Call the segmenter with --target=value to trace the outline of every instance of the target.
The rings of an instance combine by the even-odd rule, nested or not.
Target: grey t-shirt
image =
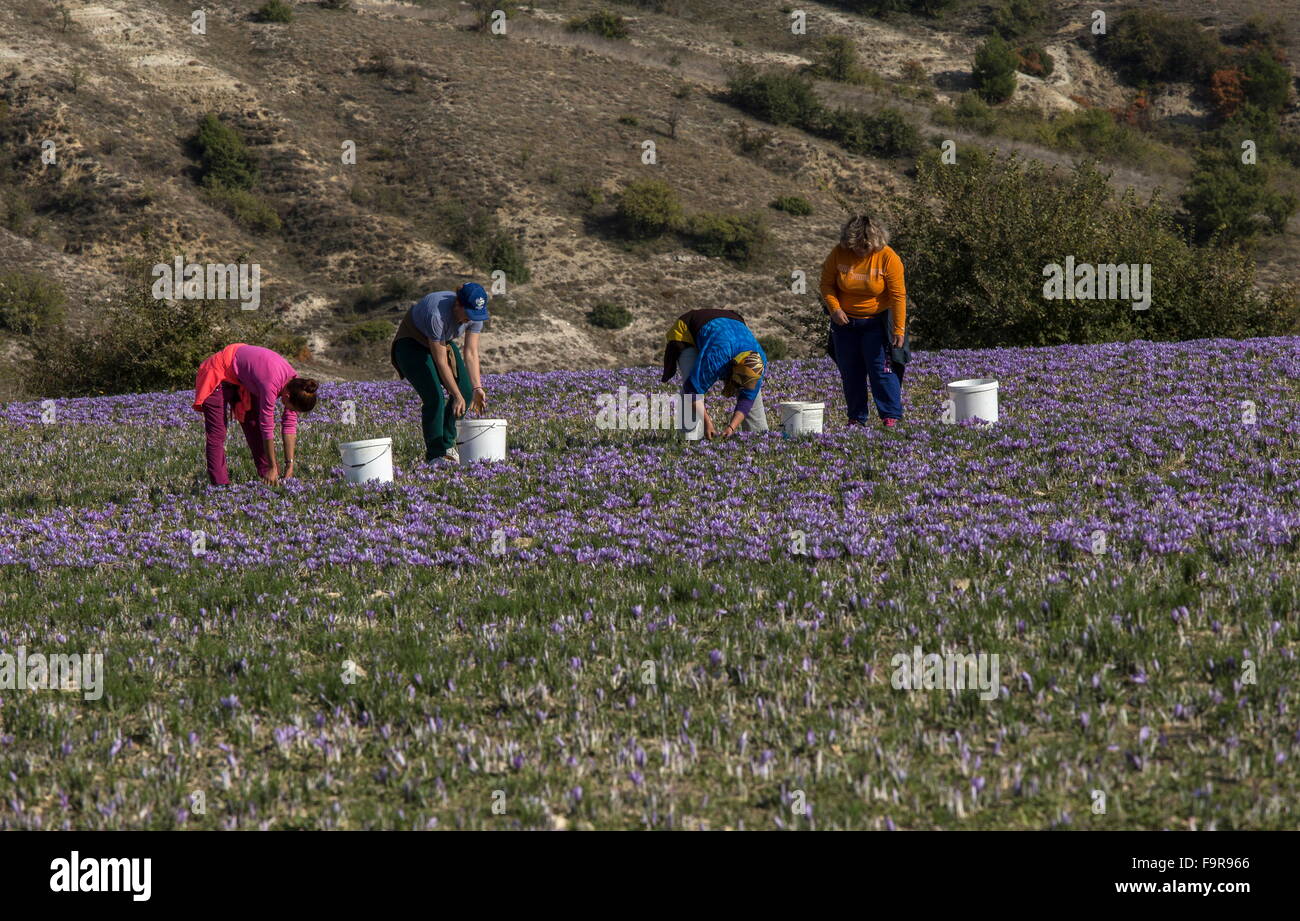
[[[431,341],[448,342],[462,337],[466,331],[480,334],[485,326],[482,321],[471,321],[457,326],[453,310],[457,295],[449,290],[427,294],[411,308],[411,319],[416,328]]]

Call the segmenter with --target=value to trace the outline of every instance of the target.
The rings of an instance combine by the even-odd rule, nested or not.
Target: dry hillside
[[[431,290],[485,274],[442,242],[437,215],[449,199],[487,208],[523,245],[532,277],[500,298],[484,361],[488,370],[652,364],[667,317],[694,307],[725,305],[743,310],[762,334],[782,335],[793,315],[816,309],[814,298],[789,293],[791,271],[814,272],[834,238],[844,200],[869,204],[908,191],[907,164],[863,159],[797,130],[765,126],[742,114],[721,98],[728,72],[738,64],[802,64],[819,35],[851,34],[869,66],[889,82],[900,81],[906,61],[919,61],[931,78],[935,104],[968,86],[971,54],[984,33],[980,5],[968,4],[938,22],[901,16],[882,21],[848,13],[834,4],[808,3],[809,35],[791,35],[783,0],[678,0],[661,14],[627,3],[606,3],[626,18],[630,36],[621,42],[569,31],[565,23],[602,5],[562,0],[518,8],[502,37],[475,30],[472,5],[448,0],[402,3],[355,0],[348,11],[297,1],[290,24],[255,22],[259,0],[206,0],[206,35],[191,32],[192,0],[5,0],[0,7],[0,93],[7,102],[5,136],[19,151],[17,187],[44,203],[18,233],[0,226],[0,269],[35,269],[60,281],[72,296],[71,323],[86,323],[115,275],[130,258],[166,249],[203,262],[257,261],[263,268],[263,305],[308,339],[311,370],[325,377],[359,378],[385,375],[386,342],[350,346],[345,334],[364,320],[395,320],[411,299],[405,294],[356,306],[360,292]],[[673,243],[632,247],[609,231],[610,201],[627,182],[648,176],[669,181],[691,210],[764,212],[775,237],[770,255],[745,269]],[[242,133],[261,167],[259,192],[283,222],[278,232],[251,232],[202,195],[188,141],[204,113],[216,113]],[[1119,9],[1116,3],[1062,3],[1062,24],[1048,46],[1059,64],[1046,80],[1020,75],[1017,96],[1049,113],[1089,104],[1123,105],[1126,91],[1078,42],[1091,8]],[[1224,2],[1208,8],[1172,0],[1163,7],[1229,24],[1259,10],[1253,4]],[[599,302],[626,306],[636,317],[630,328],[610,333],[586,323],[586,312]],[[1147,191],[1178,186],[1178,174],[1122,167],[1114,180]],[[1206,114],[1196,100],[1172,91],[1152,101],[1160,116],[1195,121]],[[882,88],[823,85],[824,97],[870,107],[881,100]],[[1274,275],[1293,276],[1293,234],[1270,249]],[[801,195],[814,205],[812,215],[798,218],[767,207],[782,195]],[[1007,141],[1029,155],[1065,163],[1062,153]],[[924,104],[891,99],[925,127]],[[44,140],[57,144],[57,165],[39,162]],[[6,342],[9,364],[23,360],[21,341]],[[657,164],[641,162],[645,141],[655,142]],[[356,165],[341,162],[346,141],[356,143]]]

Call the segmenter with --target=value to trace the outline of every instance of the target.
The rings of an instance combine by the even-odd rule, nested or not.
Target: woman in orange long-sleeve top
[[[868,389],[884,426],[892,428],[903,415],[901,396],[901,369],[890,362],[891,349],[903,347],[906,324],[906,295],[903,262],[888,244],[888,230],[878,219],[866,214],[851,217],[842,227],[840,241],[823,263],[820,291],[830,317],[834,356],[841,376],[850,425],[865,425],[869,418]]]

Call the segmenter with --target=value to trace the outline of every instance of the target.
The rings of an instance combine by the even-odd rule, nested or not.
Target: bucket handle
[[[367,461],[357,464],[343,464],[343,466],[349,469],[355,469],[366,466],[379,458],[383,456],[384,452],[391,451],[392,445],[391,443],[382,447],[382,450]]]
[[[482,427],[475,435],[470,438],[463,441],[458,440],[456,443],[458,446],[466,444],[476,439],[482,435],[500,426],[494,423],[494,424]]]

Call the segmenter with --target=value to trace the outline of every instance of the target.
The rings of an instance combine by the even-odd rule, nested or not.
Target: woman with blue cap
[[[456,449],[457,421],[469,409],[477,413],[486,406],[486,392],[481,384],[478,339],[489,317],[487,292],[478,283],[466,283],[455,291],[441,291],[427,294],[409,309],[398,327],[391,351],[391,360],[400,378],[408,380],[420,396],[422,403],[422,429],[427,461],[460,460]],[[463,355],[455,340],[463,336]]]
[[[686,420],[703,417],[705,436],[711,439],[717,434],[713,421],[704,408],[703,396],[719,379],[724,382],[723,395],[738,397],[731,418],[720,434],[726,438],[741,429],[752,432],[767,432],[768,428],[760,391],[765,371],[766,355],[739,313],[721,309],[698,309],[683,314],[669,331],[664,357],[663,382],[668,382],[676,371],[681,373],[683,401],[690,395],[694,412],[685,415]]]

